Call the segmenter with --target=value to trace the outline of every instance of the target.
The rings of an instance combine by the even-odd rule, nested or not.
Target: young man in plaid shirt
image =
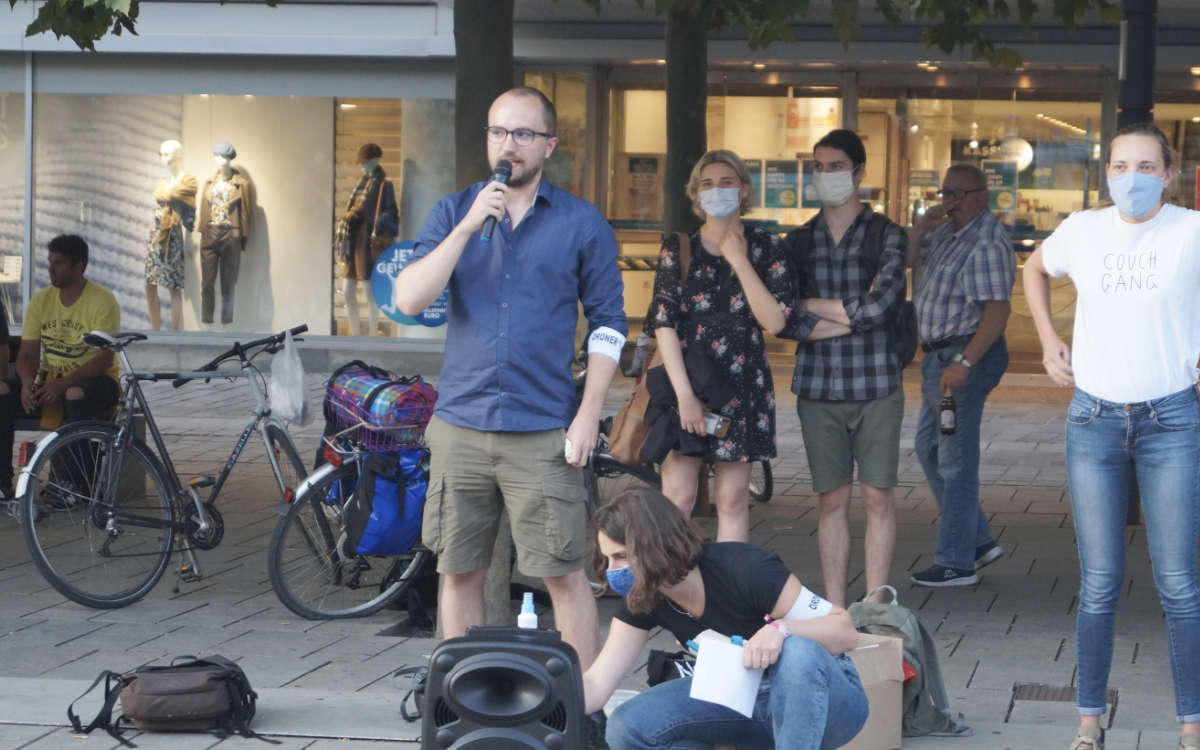
[[[799,270],[801,298],[781,335],[800,341],[792,385],[815,490],[821,499],[818,538],[826,599],[845,607],[850,541],[848,512],[855,462],[867,519],[865,539],[865,580],[868,593],[888,582],[895,537],[894,488],[897,482],[900,427],[903,415],[901,372],[891,323],[905,295],[906,235],[902,229],[858,200],[858,187],[864,177],[866,154],[862,141],[852,130],[832,130],[814,147],[814,188],[824,207],[815,219],[789,234],[786,241]]]
[[[987,394],[998,384],[1009,363],[1004,338],[1016,268],[1013,247],[1005,230],[988,209],[989,194],[984,173],[970,164],[955,164],[947,170],[941,193],[942,202],[917,219],[909,239],[907,264],[924,266],[921,284],[915,296],[919,331],[925,355],[921,362],[923,399],[914,447],[942,513],[933,566],[911,575],[914,584],[933,587],[966,586],[978,582],[977,570],[1003,556],[1003,549],[995,542],[979,502],[980,423]],[[938,421],[940,402],[945,394],[953,394],[956,406],[956,428],[953,434],[941,434]]]

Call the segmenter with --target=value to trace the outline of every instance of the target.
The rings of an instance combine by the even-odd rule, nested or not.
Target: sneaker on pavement
[[[1081,726],[1073,742],[1067,750],[1104,750],[1104,730],[1098,727],[1086,726]]]
[[[977,547],[975,551],[975,569],[979,570],[994,562],[1004,556],[1005,552],[1003,548],[997,543],[993,541],[981,546]]]
[[[979,579],[973,570],[961,570],[935,564],[927,569],[911,575],[909,580],[918,585],[932,587],[946,587],[967,586],[977,584]]]
[[[1181,734],[1180,743],[1177,750],[1195,750],[1200,749],[1200,735],[1191,733]]]

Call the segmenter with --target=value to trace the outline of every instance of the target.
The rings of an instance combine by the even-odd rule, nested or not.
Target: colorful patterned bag
[[[420,447],[425,427],[432,415],[437,396],[435,390],[417,375],[403,377],[359,361],[353,361],[334,372],[327,384],[324,405],[327,434],[339,433],[356,439],[368,450],[379,452]]]

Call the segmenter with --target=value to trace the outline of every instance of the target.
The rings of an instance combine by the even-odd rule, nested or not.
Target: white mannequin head
[[[360,165],[365,175],[369,175],[373,173],[379,165],[380,159],[377,157],[363,161]]]
[[[233,167],[230,159],[221,155],[214,155],[214,161],[218,170],[223,176],[227,177],[233,172]]]
[[[160,147],[160,157],[163,163],[171,174],[175,175],[179,174],[182,168],[182,146],[180,142],[176,140],[165,140]]]

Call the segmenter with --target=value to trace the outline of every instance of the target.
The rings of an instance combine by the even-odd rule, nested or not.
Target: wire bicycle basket
[[[367,451],[384,452],[422,447],[425,429],[432,415],[437,396],[436,391],[418,375],[398,376],[385,370],[356,361],[337,369],[327,383],[323,409],[328,433],[357,442]]]

